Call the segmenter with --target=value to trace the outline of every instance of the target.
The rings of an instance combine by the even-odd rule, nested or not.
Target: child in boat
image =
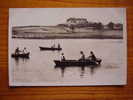
[[[63,52],[61,55],[61,61],[65,61],[66,60]]]
[[[83,52],[84,51],[80,51],[81,56],[79,60],[85,60],[85,56]]]

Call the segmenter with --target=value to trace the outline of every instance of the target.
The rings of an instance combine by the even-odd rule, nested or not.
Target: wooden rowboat
[[[14,54],[14,52],[11,56],[11,57],[16,58],[29,58],[30,52],[26,53],[18,54]]]
[[[66,60],[62,61],[58,60],[54,60],[54,61],[57,67],[58,66],[82,66],[95,65],[100,65],[102,60],[99,58],[98,57],[97,61],[87,60]]]
[[[48,47],[39,47],[41,51],[42,50],[53,50],[51,51],[58,50],[58,51],[62,50],[62,48],[58,48]]]

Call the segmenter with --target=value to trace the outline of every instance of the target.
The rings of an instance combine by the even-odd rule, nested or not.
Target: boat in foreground
[[[58,66],[82,66],[95,65],[100,65],[102,60],[99,58],[98,57],[96,61],[95,61],[87,59],[85,60],[66,60],[62,61],[58,60],[54,60],[54,61],[57,67]]]
[[[11,56],[14,58],[29,58],[30,52],[26,53],[16,54],[13,53]]]
[[[41,51],[42,50],[53,50],[51,51],[58,50],[58,51],[62,50],[62,48],[58,48],[50,47],[39,47]]]

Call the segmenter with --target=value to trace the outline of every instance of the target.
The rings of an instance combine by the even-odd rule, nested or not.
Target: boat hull
[[[42,50],[53,50],[51,51],[58,50],[59,51],[63,49],[61,48],[55,48],[43,47],[39,47],[41,51]]]
[[[57,67],[58,66],[84,66],[95,65],[99,65],[101,62],[100,58],[99,61],[83,60],[85,61],[75,60],[64,60],[66,61],[54,60],[54,61]]]
[[[28,52],[29,53],[21,54],[12,54],[11,57],[16,58],[29,58],[30,53]]]

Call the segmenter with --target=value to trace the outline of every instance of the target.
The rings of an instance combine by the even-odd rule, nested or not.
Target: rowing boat
[[[62,61],[58,60],[54,60],[54,61],[57,67],[58,66],[82,66],[95,65],[100,65],[102,60],[99,58],[98,57],[96,61],[95,61],[87,59],[85,60],[66,60]]]
[[[26,53],[17,54],[13,53],[11,56],[14,58],[29,58],[30,52]]]
[[[62,48],[58,48],[50,47],[39,47],[41,51],[42,50],[53,50],[51,51],[58,50],[58,51],[62,50]]]

